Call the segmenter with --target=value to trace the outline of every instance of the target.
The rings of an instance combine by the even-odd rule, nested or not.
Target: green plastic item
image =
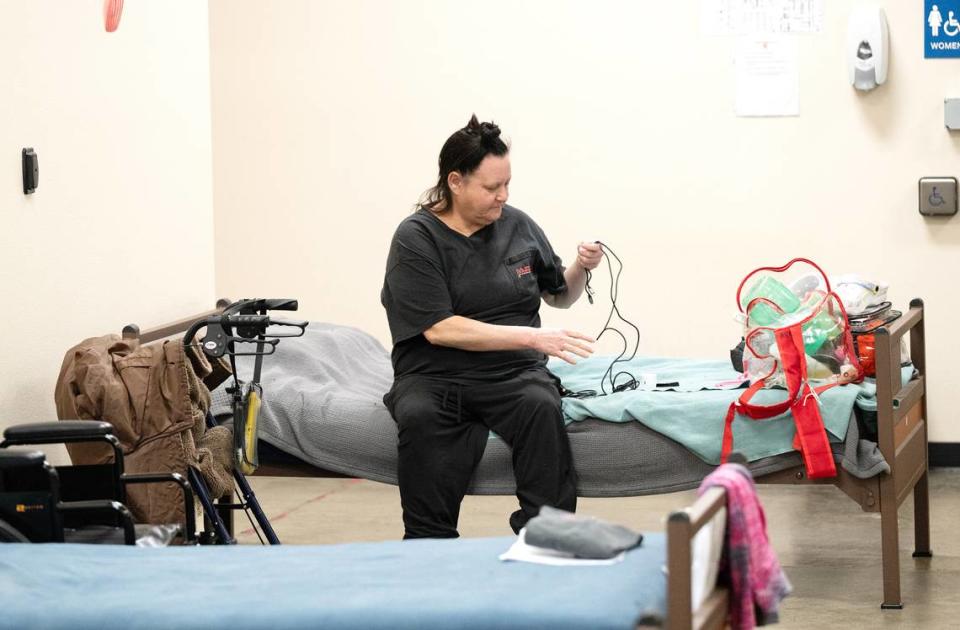
[[[824,343],[837,337],[842,334],[842,330],[837,321],[822,309],[821,311],[802,327],[802,335],[806,354],[814,356]]]
[[[785,314],[792,313],[800,307],[800,300],[790,289],[771,276],[762,276],[749,290],[741,305],[745,309],[755,298],[766,298],[781,308]],[[779,312],[768,304],[760,302],[753,306],[748,313],[751,325],[768,326],[777,321],[782,316]]]

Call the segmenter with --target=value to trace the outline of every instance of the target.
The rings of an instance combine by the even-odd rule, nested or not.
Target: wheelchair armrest
[[[0,450],[0,470],[8,470],[18,468],[30,468],[28,467],[42,468],[46,461],[44,453],[39,451],[20,451]]]
[[[87,500],[85,501],[62,502],[58,504],[57,509],[61,512],[111,512],[116,513],[120,517],[124,533],[124,545],[134,545],[136,542],[136,534],[132,515],[128,508],[118,501],[106,500]]]
[[[181,475],[177,473],[147,473],[143,474],[122,474],[121,481],[126,484],[131,483],[135,484],[142,483],[154,483],[173,482],[180,486],[184,501],[186,527],[184,534],[184,540],[186,544],[193,544],[196,540],[195,508],[193,491],[188,481]]]
[[[19,424],[5,428],[4,435],[6,444],[66,443],[80,441],[98,440],[112,434],[112,425],[106,422],[89,420],[66,420],[68,421]]]

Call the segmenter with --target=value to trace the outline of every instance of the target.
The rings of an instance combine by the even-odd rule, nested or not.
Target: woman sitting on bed
[[[577,478],[563,421],[557,380],[546,369],[547,355],[572,362],[591,353],[593,339],[579,332],[540,328],[539,302],[566,309],[583,294],[587,270],[596,268],[603,257],[599,245],[581,243],[574,264],[565,269],[540,227],[528,215],[506,204],[511,176],[509,150],[494,123],[479,123],[474,115],[466,126],[451,135],[440,151],[438,183],[426,193],[422,206],[400,223],[391,242],[381,300],[386,310],[394,346],[392,352],[395,382],[383,400],[398,424],[398,476],[406,538],[456,537],[460,505],[492,429],[511,446],[520,508],[509,517],[515,533],[544,505],[575,511]]]

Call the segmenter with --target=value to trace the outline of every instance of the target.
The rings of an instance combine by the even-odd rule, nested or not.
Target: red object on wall
[[[120,20],[123,7],[123,0],[104,0],[104,14],[105,28],[107,32],[114,32],[118,27]]]

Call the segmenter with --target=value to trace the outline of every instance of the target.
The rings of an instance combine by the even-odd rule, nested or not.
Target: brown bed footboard
[[[891,469],[890,474],[880,475],[880,500],[884,595],[882,608],[901,608],[899,557],[898,507],[912,492],[914,500],[915,557],[930,557],[928,478],[928,449],[924,309],[922,299],[913,299],[908,312],[889,326],[876,331],[878,427],[879,448]],[[909,331],[911,360],[920,375],[903,386],[900,371],[900,340]]]
[[[668,587],[667,616],[666,629],[671,630],[708,630],[725,627],[729,603],[729,590],[714,583],[712,592],[707,593],[699,607],[694,611],[692,599],[692,548],[694,536],[726,506],[726,492],[721,488],[715,487],[707,490],[691,507],[671,513],[668,519],[667,528]]]
[[[881,452],[891,471],[868,479],[859,479],[839,468],[837,478],[812,480],[807,478],[802,466],[756,478],[757,483],[816,484],[834,485],[859,504],[864,511],[881,513],[881,551],[883,570],[883,599],[881,607],[885,609],[902,609],[900,581],[898,507],[912,492],[914,499],[915,557],[930,557],[928,481],[928,452],[924,323],[924,307],[921,299],[913,299],[908,311],[889,325],[875,331],[878,443]],[[901,373],[900,341],[909,332],[911,361],[920,375],[903,385]]]

